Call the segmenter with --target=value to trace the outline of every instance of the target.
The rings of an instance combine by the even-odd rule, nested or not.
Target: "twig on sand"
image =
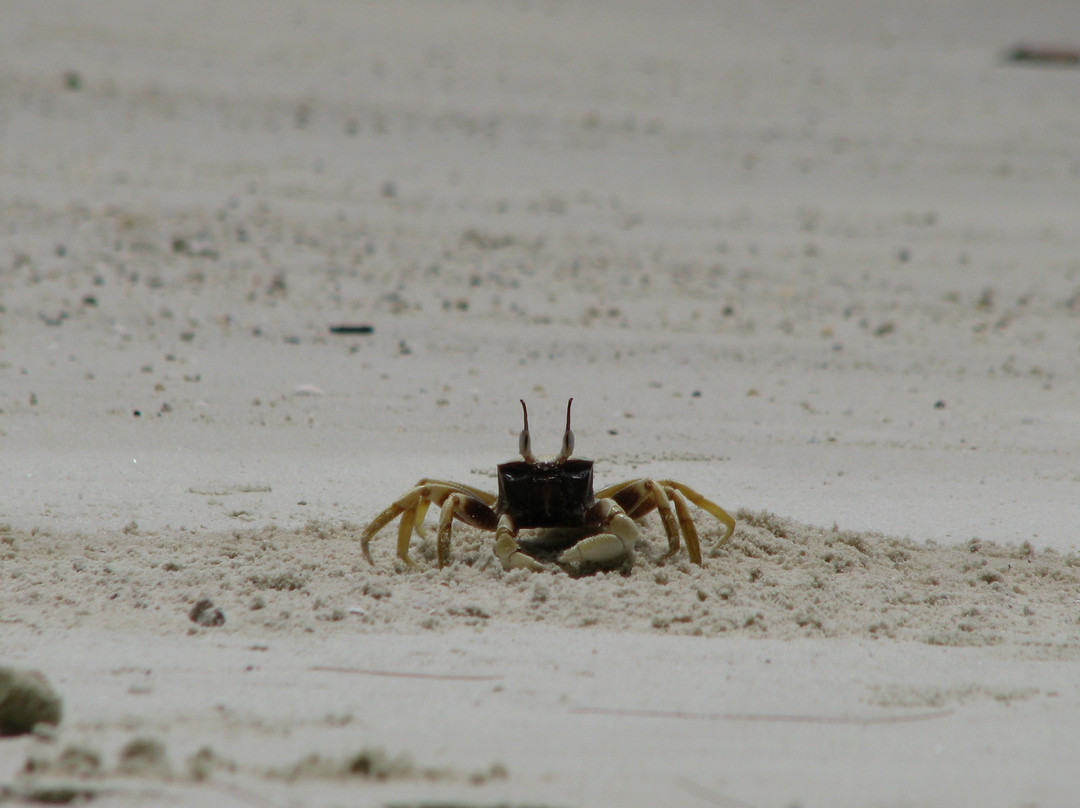
[[[577,714],[605,715],[610,716],[683,719],[717,721],[736,721],[774,723],[801,723],[869,726],[874,725],[908,723],[942,718],[952,714],[953,710],[941,710],[908,714],[877,716],[837,716],[802,714],[745,713],[727,712],[701,713],[695,712],[655,710],[628,708],[576,707],[570,711]]]
[[[502,680],[502,675],[485,675],[451,674],[397,671],[329,666],[312,666],[309,670],[321,672],[327,672],[414,679],[453,681],[474,681],[481,682]]]
[[[676,785],[694,796],[710,804],[724,808],[753,808],[752,805],[702,785],[686,777],[679,777],[675,779]]]

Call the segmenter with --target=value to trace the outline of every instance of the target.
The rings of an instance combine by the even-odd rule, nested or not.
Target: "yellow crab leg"
[[[613,495],[621,490],[641,481],[640,479],[634,479],[611,485],[595,493],[595,499],[602,499],[611,498]]]
[[[679,529],[674,515],[672,511],[671,503],[663,487],[650,479],[640,481],[653,500],[659,514],[669,542],[669,550],[665,557],[672,556],[678,552],[680,546],[679,535]]]
[[[490,507],[495,505],[497,497],[487,492],[459,483],[429,478],[423,478],[418,482],[416,487],[433,486],[468,495],[481,501]],[[438,504],[437,500],[422,498],[416,508],[416,516],[414,522],[414,530],[421,539],[426,538],[426,532],[424,526],[424,519],[431,503]]]
[[[735,519],[720,506],[709,500],[699,493],[685,484],[672,480],[661,480],[660,485],[677,490],[694,504],[712,515],[725,525],[727,529],[719,544],[725,543],[733,534],[736,524]]]
[[[699,537],[689,509],[689,505],[686,498],[679,490],[672,487],[670,491],[670,498],[674,505],[687,550],[688,555],[691,562],[700,566],[703,564]]]
[[[662,557],[667,558],[676,554],[680,546],[680,530],[669,499],[663,484],[648,478],[639,478],[607,487],[596,494],[596,500],[611,499],[621,495],[624,500],[624,507],[631,518],[640,518],[655,509],[660,516],[669,544],[669,551]],[[632,492],[636,499],[631,503],[625,503],[625,497]]]
[[[449,496],[443,504],[440,516],[437,538],[437,561],[440,569],[448,563],[451,540],[451,534],[453,518],[466,499],[461,493],[454,493]]]
[[[417,507],[408,508],[403,512],[399,525],[397,547],[397,555],[408,567],[415,567],[416,565],[410,557],[408,553],[412,532],[416,519]]]
[[[469,495],[481,501],[490,506],[494,505],[498,496],[462,483],[432,478],[423,478],[416,484],[416,488],[427,485],[439,486],[448,490]]]
[[[419,497],[419,492],[414,491],[407,495],[384,510],[372,521],[361,536],[360,541],[362,552],[366,560],[374,566],[374,561],[370,552],[370,541],[379,531],[410,507],[409,502],[411,496]]]
[[[413,527],[418,537],[422,539],[426,539],[426,531],[424,528],[424,520],[430,504],[429,500],[422,498],[416,503]]]

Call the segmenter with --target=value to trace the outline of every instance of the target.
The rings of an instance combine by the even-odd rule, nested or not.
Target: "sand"
[[[0,665],[39,672],[64,701],[60,725],[0,740],[0,799],[127,805],[392,806],[1070,806],[1075,801],[1080,620],[1080,541],[1076,538],[1080,233],[1076,228],[1080,124],[1075,68],[1006,58],[1019,46],[1066,46],[1077,37],[1073,4],[826,2],[814,4],[474,2],[160,4],[112,0],[98,4],[7,2],[0,41]],[[680,479],[730,510],[739,527],[722,546],[718,522],[698,510],[706,564],[665,557],[661,524],[649,516],[632,560],[601,571],[503,572],[485,532],[456,528],[450,566],[438,569],[432,539],[415,539],[416,571],[395,562],[393,527],[376,537],[371,567],[356,542],[366,522],[423,476],[495,490],[495,464],[514,457],[524,397],[538,453],[557,451],[566,399],[573,396],[577,454],[595,459],[598,485],[639,476]]]

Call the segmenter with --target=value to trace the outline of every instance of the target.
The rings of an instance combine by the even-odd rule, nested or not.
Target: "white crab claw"
[[[613,561],[628,555],[632,552],[632,544],[628,544],[625,540],[612,533],[605,533],[587,537],[562,553],[557,557],[559,562],[565,564],[578,564],[586,561],[590,562],[603,563]]]

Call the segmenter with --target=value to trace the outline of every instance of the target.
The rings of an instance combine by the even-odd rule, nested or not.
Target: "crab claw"
[[[608,499],[597,502],[597,507],[606,532],[586,537],[560,554],[557,561],[563,564],[577,564],[585,562],[607,563],[632,555],[635,546],[640,537],[637,525],[615,501]]]

